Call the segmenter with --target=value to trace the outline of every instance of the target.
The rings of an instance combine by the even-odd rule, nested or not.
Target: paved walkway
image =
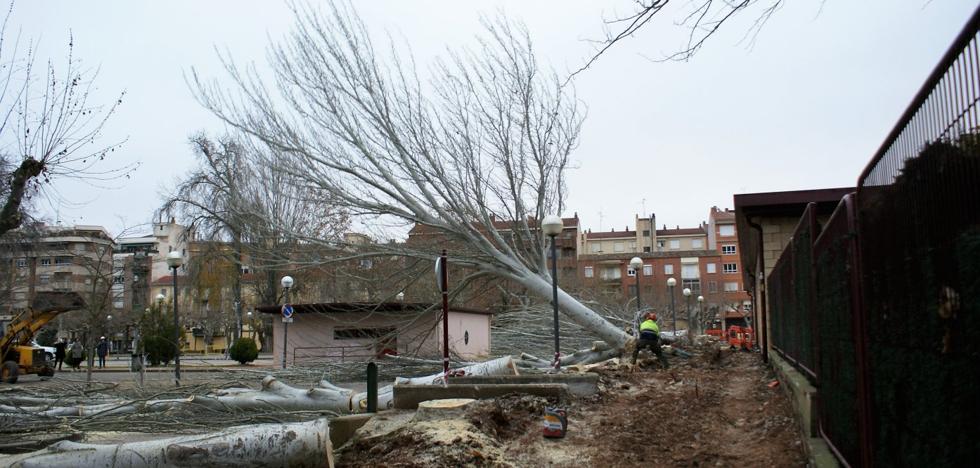
[[[222,354],[215,354],[207,355],[193,354],[191,355],[182,355],[180,360],[181,364],[181,372],[189,372],[213,370],[217,368],[243,368],[238,362],[230,359],[225,359]],[[94,372],[130,372],[131,358],[129,354],[117,354],[108,356],[105,368],[98,368],[98,359],[95,360]],[[273,368],[274,365],[271,354],[260,354],[256,360],[248,364],[248,368]],[[173,372],[173,363],[166,366],[147,366],[146,372]],[[63,365],[62,372],[69,372],[68,365]],[[84,372],[86,363],[82,362],[82,369]]]

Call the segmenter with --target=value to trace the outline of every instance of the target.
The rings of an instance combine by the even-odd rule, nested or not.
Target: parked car
[[[50,361],[54,361],[55,357],[56,349],[50,346],[44,346],[37,343],[36,340],[31,340],[31,345],[36,349],[40,348],[44,350],[46,360]]]

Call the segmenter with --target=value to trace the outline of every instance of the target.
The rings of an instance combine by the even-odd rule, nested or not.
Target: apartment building
[[[686,311],[691,300],[690,307],[700,306],[716,315],[719,327],[742,321],[752,304],[741,283],[734,212],[711,207],[707,222],[693,228],[666,228],[656,229],[656,216],[635,217],[633,229],[628,226],[621,231],[595,232],[589,230],[579,235],[578,272],[582,290],[590,290],[613,300],[634,301],[639,286],[641,303],[660,311],[669,308],[672,293],[666,282],[672,277],[678,282],[672,294],[678,310]],[[634,256],[640,258],[644,265],[635,271],[629,263]],[[682,295],[683,289],[690,289],[692,294],[689,299]],[[696,303],[698,296],[704,296],[704,303]]]
[[[37,292],[77,292],[91,304],[94,296],[103,297],[107,294],[114,295],[117,290],[103,291],[104,287],[110,287],[114,271],[113,256],[114,240],[103,227],[90,225],[56,226],[35,225],[19,230],[18,235],[7,236],[0,251],[0,257],[7,266],[4,280],[5,294],[0,295],[0,328],[5,329],[7,323],[18,313],[26,309]]]

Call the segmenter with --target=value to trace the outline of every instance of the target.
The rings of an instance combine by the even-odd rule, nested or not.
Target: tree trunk
[[[188,399],[190,403],[206,406],[213,409],[242,411],[280,409],[288,411],[329,411],[340,414],[352,412],[353,407],[351,401],[353,391],[332,386],[328,388],[313,388],[305,390],[293,387],[278,381],[275,377],[267,376],[262,381],[262,389],[255,391],[250,390],[242,391],[238,390],[225,392],[221,394],[202,396],[193,396]]]
[[[332,451],[327,420],[322,418],[310,422],[283,424],[264,424],[233,427],[216,433],[184,436],[149,441],[114,444],[90,444],[62,441],[41,450],[0,459],[0,464],[16,468],[44,467],[49,468],[74,468],[79,466],[122,467],[260,466],[333,467]]]
[[[594,333],[612,347],[622,350],[626,345],[633,337],[603,318],[571,296],[559,288],[558,293],[559,310],[575,323]],[[519,282],[540,298],[552,299],[552,285],[549,280],[533,273],[520,279]]]
[[[27,190],[30,180],[40,175],[44,167],[44,163],[29,157],[22,161],[21,165],[15,170],[11,177],[10,182],[9,193],[0,213],[0,236],[12,229],[19,227],[23,221],[22,218],[21,207],[23,202],[23,198]]]

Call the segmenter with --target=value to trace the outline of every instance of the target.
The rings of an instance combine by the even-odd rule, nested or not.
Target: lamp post
[[[641,305],[640,282],[640,272],[643,266],[642,258],[634,257],[630,261],[629,265],[634,271],[636,295],[636,311],[634,323],[634,335],[638,337],[638,325],[642,308]]]
[[[697,316],[698,318],[698,329],[701,333],[701,326],[704,323],[703,308],[704,295],[700,295],[697,297],[698,307],[698,312]]]
[[[289,291],[294,283],[293,277],[287,275],[281,278],[281,285],[284,289],[284,304],[289,305]],[[286,317],[284,315],[283,322],[283,331],[284,329],[283,344],[282,368],[286,370],[288,326],[288,322]]]
[[[542,227],[543,233],[551,238],[551,255],[552,259],[551,266],[551,271],[553,291],[553,312],[555,353],[554,367],[556,370],[560,369],[559,327],[558,308],[557,264],[556,243],[556,236],[562,232],[563,228],[563,220],[558,216],[554,215],[550,215],[545,217],[542,223]]]
[[[692,322],[691,317],[690,298],[692,291],[688,288],[684,288],[681,293],[685,296],[686,306],[686,313],[688,321],[688,331],[687,333],[688,341],[692,341]]]
[[[672,329],[673,338],[676,340],[677,336],[676,323],[676,313],[675,309],[674,288],[676,285],[676,279],[672,277],[667,279],[667,284],[669,291],[671,307]]]
[[[183,261],[181,254],[177,251],[173,251],[167,254],[166,260],[168,265],[173,271],[173,306],[175,333],[174,339],[175,353],[174,361],[175,363],[175,380],[177,385],[180,386],[180,330],[178,310],[178,295],[177,272],[178,268],[182,265]]]

